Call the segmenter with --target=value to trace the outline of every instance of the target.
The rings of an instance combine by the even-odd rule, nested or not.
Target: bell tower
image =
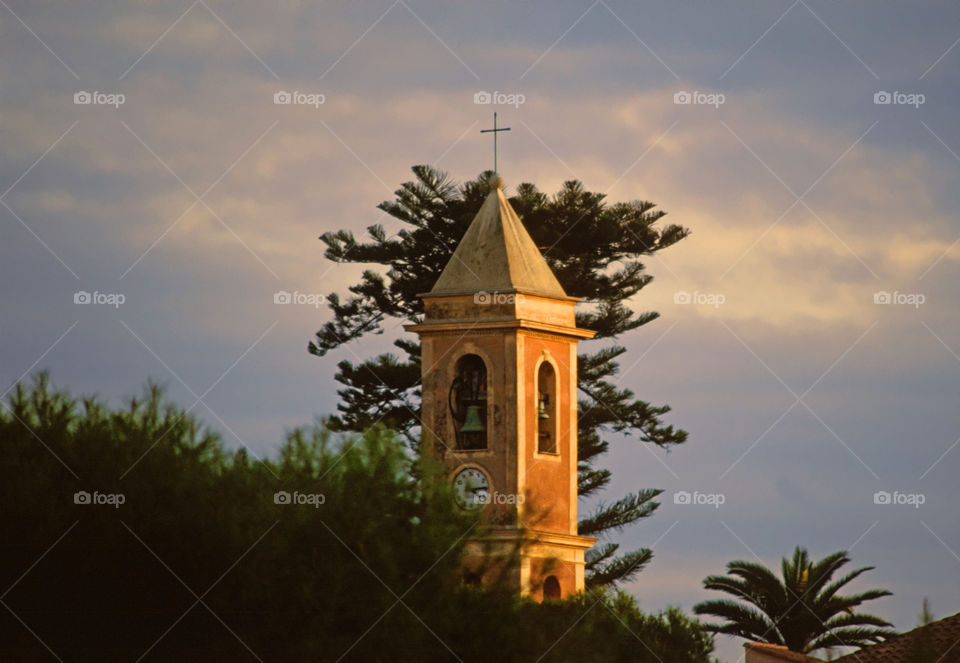
[[[538,599],[564,598],[584,589],[584,553],[597,540],[577,534],[577,342],[595,334],[576,327],[574,311],[578,298],[567,296],[502,192],[502,180],[496,174],[490,180],[490,192],[432,290],[424,295],[425,321],[406,328],[419,334],[422,345],[422,441],[445,465],[461,508],[481,510],[487,533],[470,541],[463,570],[477,582],[504,582],[521,594]]]

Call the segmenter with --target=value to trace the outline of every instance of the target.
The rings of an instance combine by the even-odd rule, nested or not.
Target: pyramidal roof
[[[431,295],[476,292],[518,291],[560,298],[568,297],[501,190],[503,180],[495,174],[490,181],[490,193],[470,225],[430,293]]]

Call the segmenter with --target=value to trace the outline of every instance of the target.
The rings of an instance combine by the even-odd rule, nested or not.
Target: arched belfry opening
[[[538,369],[537,384],[537,395],[538,403],[536,412],[538,436],[537,447],[538,453],[553,454],[558,453],[557,436],[557,413],[556,402],[557,392],[556,387],[557,377],[552,365],[544,360]]]
[[[449,404],[458,450],[474,450],[487,448],[488,422],[487,371],[483,359],[475,354],[466,354],[457,361],[449,395]]]

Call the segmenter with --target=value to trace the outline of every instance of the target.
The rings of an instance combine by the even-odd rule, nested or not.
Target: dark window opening
[[[457,448],[463,450],[486,449],[488,428],[487,405],[486,366],[479,356],[470,354],[460,358],[456,365],[455,377],[451,385],[449,396],[449,404],[454,426]]]
[[[480,573],[467,571],[463,574],[462,578],[462,582],[465,586],[470,587],[480,587],[482,584],[482,577]]]
[[[537,387],[538,391],[538,398],[536,411],[538,436],[538,453],[558,454],[556,434],[557,427],[556,422],[557,415],[556,408],[556,378],[554,370],[551,364],[545,361],[541,365],[538,371]]]
[[[559,582],[556,576],[550,575],[545,579],[543,589],[543,595],[545,600],[559,600],[561,597],[561,590]]]

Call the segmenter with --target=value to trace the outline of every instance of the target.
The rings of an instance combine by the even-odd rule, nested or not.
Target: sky
[[[615,435],[604,464],[615,469],[606,501],[643,486],[665,489],[656,515],[616,536],[625,546],[651,546],[656,558],[628,587],[647,611],[711,598],[700,582],[735,558],[774,565],[801,544],[816,558],[847,549],[855,566],[876,566],[851,588],[886,587],[895,593],[867,607],[902,630],[915,626],[924,596],[940,618],[960,611],[960,523],[956,516],[960,447],[960,269],[960,6],[946,3],[860,2],[591,2],[457,3],[408,0],[356,3],[217,1],[76,3],[2,0],[0,17],[0,393],[45,368],[60,387],[120,404],[152,379],[221,434],[227,445],[269,456],[289,430],[336,410],[335,363],[384,351],[401,327],[317,359],[305,346],[329,315],[319,298],[354,283],[363,268],[326,262],[320,233],[381,223],[393,234],[401,224],[375,209],[425,162],[464,182],[492,166],[491,113],[512,130],[499,138],[499,164],[507,194],[526,181],[551,194],[571,178],[615,201],[650,199],[693,234],[646,264],[654,280],[630,304],[662,314],[657,321],[619,339],[628,349],[616,381],[646,400],[674,408],[665,420],[690,432],[689,441],[667,453]],[[717,651],[729,662],[741,657],[741,641],[722,636]],[[303,304],[274,304],[277,291],[301,292]]]

